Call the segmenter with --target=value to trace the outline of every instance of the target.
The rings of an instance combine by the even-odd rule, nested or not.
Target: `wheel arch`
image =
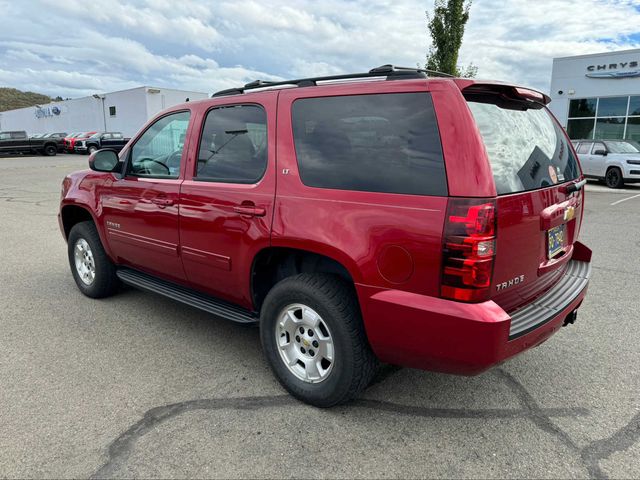
[[[62,225],[63,226],[65,239],[68,239],[71,228],[78,223],[85,221],[92,221],[97,226],[96,220],[90,210],[84,206],[76,204],[63,205],[60,212]]]
[[[354,272],[345,265],[346,262],[340,261],[332,256],[308,249],[285,246],[270,246],[261,250],[255,255],[251,265],[250,278],[251,296],[255,309],[259,311],[266,296],[273,286],[280,281],[288,277],[302,273],[330,273],[341,277],[351,285],[355,285],[358,277],[354,275]]]

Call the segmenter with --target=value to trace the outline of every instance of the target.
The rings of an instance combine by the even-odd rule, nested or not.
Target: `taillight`
[[[484,301],[489,298],[493,267],[496,250],[496,204],[494,199],[473,199],[449,198],[444,230],[441,296],[459,301],[472,302]]]

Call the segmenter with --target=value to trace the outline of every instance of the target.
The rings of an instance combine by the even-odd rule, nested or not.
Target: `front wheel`
[[[622,173],[620,169],[616,167],[612,167],[607,170],[605,178],[605,182],[608,188],[622,188],[624,184]]]
[[[98,150],[99,149],[95,146],[92,145],[88,147],[88,153],[91,154],[92,154]]]
[[[327,274],[301,274],[281,280],[269,293],[262,306],[260,328],[262,345],[270,365],[280,383],[296,398],[318,407],[329,407],[352,399],[365,389],[375,374],[377,361],[367,341],[356,296],[352,286],[339,277]]]
[[[97,230],[93,222],[85,221],[74,225],[69,234],[68,241],[68,257],[70,266],[75,282],[82,293],[93,298],[102,298],[112,295],[117,290],[119,282],[116,273],[116,268],[107,255],[103,247]]]

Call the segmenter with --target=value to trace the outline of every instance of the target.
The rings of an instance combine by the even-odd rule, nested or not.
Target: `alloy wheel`
[[[326,324],[317,312],[304,304],[292,304],[285,307],[278,317],[275,330],[276,342],[281,359],[289,371],[299,379],[308,383],[318,383],[327,379],[332,370],[335,359],[335,349],[331,334]]]
[[[92,251],[88,243],[84,238],[79,238],[74,247],[74,256],[76,272],[83,283],[88,286],[92,284],[95,278],[95,263]]]

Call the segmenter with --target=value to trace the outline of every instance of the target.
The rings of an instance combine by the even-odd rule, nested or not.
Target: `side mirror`
[[[92,170],[102,172],[114,172],[120,164],[118,155],[115,150],[109,149],[103,149],[97,151],[90,155],[89,160],[89,166]]]
[[[599,150],[595,150],[593,154],[596,155],[606,156],[609,153],[606,150],[602,149],[597,149]]]

